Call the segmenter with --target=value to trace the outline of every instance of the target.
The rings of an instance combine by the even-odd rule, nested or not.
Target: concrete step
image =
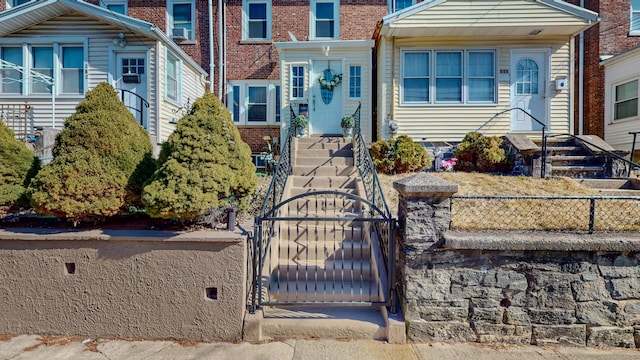
[[[304,280],[292,281],[278,281],[274,280],[270,283],[268,291],[270,300],[280,302],[376,302],[381,300],[378,287],[377,282],[373,281],[344,282],[324,281],[310,282]]]
[[[568,155],[587,155],[588,153],[582,147],[578,146],[555,147],[551,146],[550,148],[548,145],[547,149],[547,153],[551,155],[565,154]]]
[[[336,238],[318,238],[312,237],[308,239],[305,237],[296,241],[280,241],[277,248],[277,258],[282,260],[295,259],[310,259],[323,258],[357,260],[361,260],[370,259],[371,251],[369,244],[363,240],[353,238],[340,241]]]
[[[323,188],[301,187],[292,187],[290,190],[289,198],[299,195],[319,191],[338,191],[344,193],[358,195],[358,191],[355,187],[349,188]],[[319,195],[313,196],[307,199],[314,199],[317,197],[323,199],[328,196],[332,198],[335,196],[328,195]],[[337,201],[342,201],[343,197],[339,197]]]
[[[285,282],[297,282],[304,281],[309,282],[322,281],[323,283],[332,283],[334,287],[351,286],[355,282],[370,281],[374,280],[374,274],[370,261],[366,260],[336,260],[294,259],[286,264],[281,264],[271,271],[271,279],[280,283]]]
[[[294,165],[292,171],[292,175],[301,176],[353,176],[357,175],[357,168],[353,166],[319,165]]]
[[[321,143],[326,144],[330,143],[337,144],[351,144],[351,139],[347,139],[341,136],[310,136],[312,137],[300,138],[296,138],[299,144],[319,144]]]
[[[637,190],[640,186],[640,181],[632,179],[581,179],[577,182],[584,186],[589,188],[606,190],[609,189],[615,190],[622,189]]]
[[[599,158],[595,156],[589,155],[555,155],[547,157],[549,158],[547,159],[552,162],[593,162],[598,160]]]
[[[354,161],[353,157],[318,157],[300,156],[296,156],[295,161],[295,166],[354,166]]]
[[[279,233],[284,243],[288,241],[295,242],[300,242],[307,245],[317,241],[323,244],[327,244],[331,247],[334,242],[339,243],[344,243],[345,246],[351,244],[347,243],[360,241],[363,237],[363,231],[360,223],[352,224],[350,223],[344,226],[340,226],[335,222],[325,222],[320,224],[314,223],[308,225],[309,221],[289,221],[281,227]]]
[[[353,150],[349,147],[345,147],[337,149],[314,149],[316,148],[308,149],[298,149],[298,156],[311,157],[323,158],[334,157],[353,157]]]
[[[299,198],[292,201],[285,205],[284,214],[289,217],[307,217],[311,216],[334,217],[337,215],[347,218],[351,218],[360,216],[362,207],[360,201],[346,198],[347,197],[338,197],[331,195],[319,195],[315,196],[311,196]],[[295,187],[287,198],[293,197],[296,192]],[[308,190],[303,188],[300,192]],[[350,191],[356,191],[353,189],[346,189]]]
[[[298,150],[317,149],[335,150],[346,149],[351,149],[352,147],[351,143],[329,142],[298,142]]]
[[[557,172],[581,172],[579,173],[586,172],[600,172],[604,171],[603,166],[601,165],[595,165],[591,166],[587,165],[580,165],[570,166],[572,165],[558,166],[554,165],[550,168],[554,173]]]
[[[293,187],[304,188],[333,188],[355,188],[357,184],[357,177],[353,176],[297,176],[293,175],[292,178],[292,183]]]

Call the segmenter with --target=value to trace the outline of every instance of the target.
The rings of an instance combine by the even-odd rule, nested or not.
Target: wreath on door
[[[342,82],[342,74],[334,74],[329,67],[322,72],[320,74],[317,80],[320,86],[323,103],[328,104],[332,101],[333,93],[334,89]]]

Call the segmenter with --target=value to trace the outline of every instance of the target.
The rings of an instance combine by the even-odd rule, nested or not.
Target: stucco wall
[[[225,232],[197,232],[188,234],[108,231],[76,232],[63,233],[53,230],[43,234],[29,230],[12,232],[0,229],[0,334],[42,334],[129,338],[211,340],[235,341],[242,339],[242,323],[245,306],[246,239],[241,234]]]

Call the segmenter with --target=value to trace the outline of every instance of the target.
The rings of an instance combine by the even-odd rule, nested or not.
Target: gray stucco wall
[[[245,284],[246,260],[245,237],[238,233],[204,231],[186,234],[112,231],[67,232],[20,230],[10,231],[0,229],[0,334],[45,334],[96,337],[163,339],[216,340],[234,341],[242,339],[242,324],[245,307]]]

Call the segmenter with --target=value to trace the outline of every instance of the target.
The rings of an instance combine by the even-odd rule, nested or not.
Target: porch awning
[[[508,37],[531,36],[573,36],[590,27],[599,21],[598,14],[580,7],[557,0],[451,0],[427,0],[384,17],[380,30],[380,35],[399,38],[420,37]]]

